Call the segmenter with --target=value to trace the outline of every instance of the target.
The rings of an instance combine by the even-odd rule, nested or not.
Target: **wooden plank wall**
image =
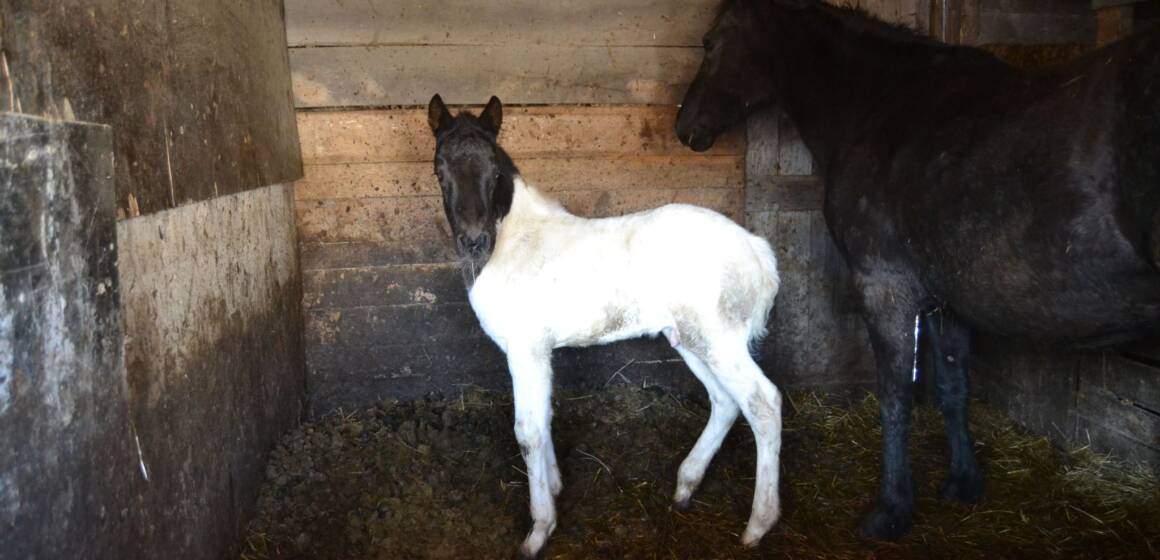
[[[425,104],[436,91],[450,103],[471,104],[473,112],[494,93],[506,103],[501,141],[529,181],[559,197],[572,212],[587,216],[619,215],[678,201],[710,207],[740,221],[744,220],[745,131],[726,137],[709,153],[697,154],[681,146],[673,131],[677,103],[701,59],[701,37],[714,16],[717,0],[612,0],[600,4],[506,0],[487,3],[446,0],[420,5],[392,0],[358,2],[287,0],[287,35],[306,175],[296,188],[304,281],[311,402],[313,411],[367,403],[381,397],[408,397],[434,389],[453,390],[458,382],[503,388],[510,384],[501,354],[479,329],[453,261],[451,242],[431,164],[434,146],[425,118]],[[675,355],[662,343],[647,340],[556,354],[558,376],[599,385],[619,368],[631,363],[621,374],[634,381],[696,382],[684,370],[672,371]]]
[[[499,389],[509,384],[502,355],[479,329],[453,261],[452,247],[431,162],[434,146],[423,109],[355,111],[309,111],[298,114],[307,176],[296,187],[304,282],[311,403],[316,412],[390,396],[405,397],[469,382]],[[744,142],[741,133],[726,137],[709,153],[695,154],[681,146],[670,130],[675,117],[674,107],[508,107],[500,140],[529,180],[561,199],[572,212],[588,216],[609,216],[651,208],[669,202],[687,202],[716,209],[740,221],[743,214]],[[558,353],[556,367],[562,378],[603,383],[612,372],[630,362],[634,364],[625,374],[635,381],[673,376],[672,372],[644,366],[670,364],[675,357],[663,342],[644,341],[595,350]]]

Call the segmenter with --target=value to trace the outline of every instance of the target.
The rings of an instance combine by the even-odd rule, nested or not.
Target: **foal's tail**
[[[749,321],[750,343],[751,347],[756,345],[767,333],[766,325],[780,285],[780,281],[777,269],[777,261],[773,249],[765,238],[750,234],[749,239],[750,246],[761,270],[761,281],[759,285],[757,298]]]

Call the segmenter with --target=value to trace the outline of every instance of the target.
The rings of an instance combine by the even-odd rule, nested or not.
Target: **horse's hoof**
[[[674,510],[682,512],[688,511],[691,507],[691,498],[687,498],[682,500],[675,500],[672,506]]]
[[[941,490],[941,496],[948,501],[955,501],[969,504],[978,502],[983,492],[983,484],[982,477],[977,473],[972,474],[962,475],[948,477],[944,483]]]
[[[912,512],[894,507],[887,507],[877,506],[863,521],[861,528],[862,535],[868,539],[893,542],[898,540],[910,530],[912,523]]]

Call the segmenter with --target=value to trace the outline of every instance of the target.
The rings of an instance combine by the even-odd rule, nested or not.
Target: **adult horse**
[[[1118,344],[1160,329],[1160,31],[1138,34],[1050,71],[1024,73],[977,49],[945,45],[876,20],[861,11],[802,0],[728,0],[704,40],[705,58],[677,116],[677,136],[694,150],[709,149],[717,135],[760,107],[776,102],[794,122],[825,180],[825,218],[850,267],[876,359],[884,453],[878,504],[861,525],[865,535],[895,540],[911,527],[914,503],[908,447],[917,318],[932,308],[942,308],[941,329],[932,329],[938,390],[950,445],[950,471],[942,490],[945,498],[971,502],[983,490],[966,421],[966,373],[971,329],[1090,347]]]

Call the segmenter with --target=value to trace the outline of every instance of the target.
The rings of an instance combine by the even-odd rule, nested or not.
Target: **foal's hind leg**
[[[707,360],[719,383],[739,406],[754,433],[757,450],[757,467],[755,488],[751,515],[742,538],[743,546],[755,546],[776,522],[780,515],[779,486],[779,459],[782,423],[781,412],[782,399],[778,390],[753,360],[748,350],[746,342],[743,338],[738,344],[731,341],[722,342],[710,350]]]
[[[701,483],[707,467],[719,449],[723,441],[736,419],[740,410],[735,401],[717,381],[715,376],[701,359],[683,347],[676,348],[690,369],[706,388],[711,404],[710,417],[703,431],[690,452],[679,468],[677,486],[673,499],[678,509],[684,509],[688,507],[692,495]]]
[[[935,378],[949,442],[950,460],[949,475],[942,488],[942,495],[945,499],[972,503],[978,500],[982,492],[982,478],[978,470],[968,423],[967,407],[968,385],[967,380],[970,330],[948,311],[937,315],[928,315],[925,325],[933,351]]]

